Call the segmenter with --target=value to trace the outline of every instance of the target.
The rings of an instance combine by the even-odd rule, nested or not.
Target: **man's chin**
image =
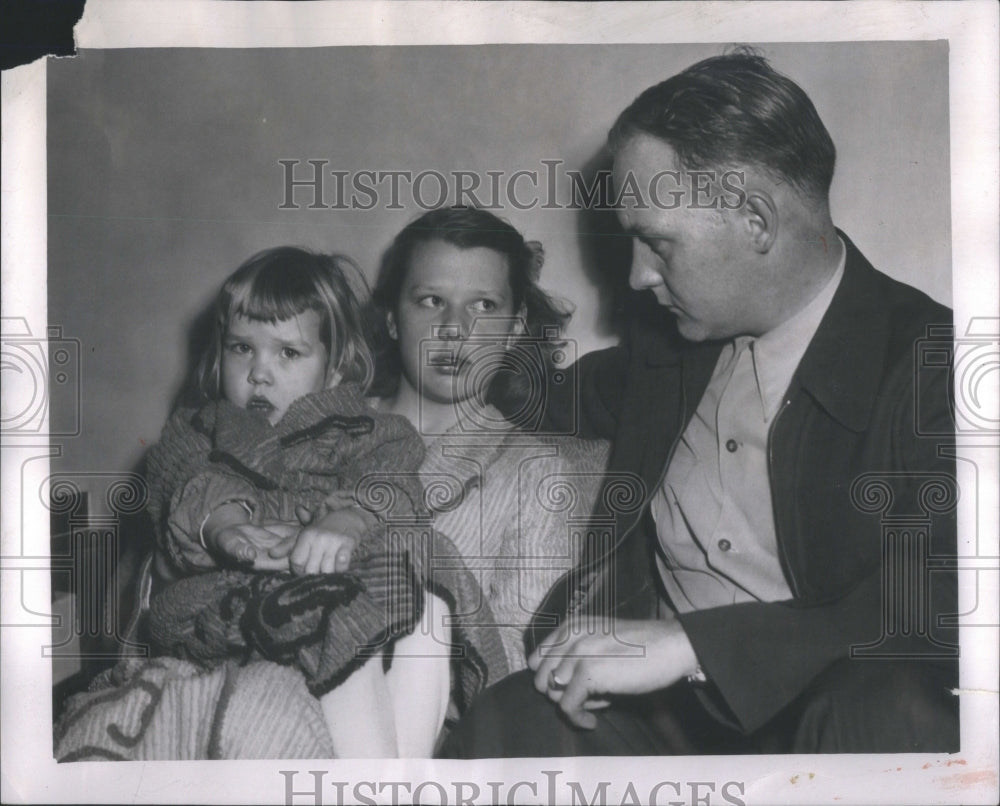
[[[711,331],[711,329],[700,323],[687,318],[682,315],[674,314],[678,331],[682,337],[691,342],[701,342],[717,338]]]

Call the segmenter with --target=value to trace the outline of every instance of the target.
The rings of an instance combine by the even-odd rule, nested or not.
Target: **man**
[[[933,325],[949,326],[951,313],[922,294],[877,272],[831,220],[828,197],[835,161],[835,147],[807,94],[750,50],[704,60],[642,94],[618,119],[609,136],[621,226],[634,241],[630,286],[656,303],[652,317],[637,312],[623,345],[583,357],[576,368],[580,405],[554,400],[549,417],[579,416],[581,434],[611,437],[615,442],[609,472],[637,472],[647,487],[642,509],[618,518],[612,545],[588,546],[590,562],[570,580],[569,617],[534,649],[527,672],[486,692],[454,732],[447,753],[471,757],[749,752],[906,752],[958,750],[957,636],[940,628],[939,617],[957,612],[954,573],[925,570],[902,579],[898,559],[955,554],[954,464],[928,435],[952,432],[946,374],[920,377],[913,350]],[[885,519],[910,513],[910,526],[892,532]],[[893,591],[917,578],[899,612]],[[935,506],[927,503],[930,488],[947,491]]]

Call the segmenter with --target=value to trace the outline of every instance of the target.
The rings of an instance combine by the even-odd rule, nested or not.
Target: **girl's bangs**
[[[287,279],[280,282],[267,282],[269,278],[261,272],[252,281],[231,290],[231,297],[228,307],[227,321],[234,316],[271,323],[290,319],[309,309],[322,310],[321,301],[317,299],[314,290],[310,288],[290,288]]]

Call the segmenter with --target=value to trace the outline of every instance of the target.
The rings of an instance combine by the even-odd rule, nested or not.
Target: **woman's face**
[[[484,246],[464,249],[440,240],[419,243],[413,250],[395,311],[387,316],[390,335],[398,341],[402,367],[401,383],[408,384],[423,398],[439,403],[457,403],[482,396],[496,371],[497,362],[506,350],[508,338],[516,329],[515,311],[507,257]]]

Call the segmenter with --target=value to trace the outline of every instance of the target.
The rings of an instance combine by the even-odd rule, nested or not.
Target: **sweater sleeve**
[[[216,562],[201,544],[200,530],[204,522],[215,508],[227,501],[245,501],[253,509],[256,502],[255,489],[245,480],[210,467],[211,439],[194,425],[196,414],[191,410],[180,410],[169,419],[158,442],[149,453],[148,472],[151,491],[150,506],[159,551],[174,570],[186,574],[216,567]]]
[[[254,488],[244,480],[218,472],[205,471],[192,478],[175,494],[169,506],[161,548],[175,568],[186,573],[197,572],[217,567],[216,561],[203,545],[201,531],[204,524],[216,509],[226,503],[241,502],[256,514],[257,504]]]
[[[517,478],[504,481],[517,483],[516,511],[510,513],[504,531],[497,571],[488,594],[499,624],[506,653],[513,669],[524,668],[526,656],[525,629],[536,615],[553,586],[576,566],[582,555],[581,525],[592,508],[602,483],[609,443],[603,441],[557,438],[550,441],[558,453],[520,464],[516,470]]]

